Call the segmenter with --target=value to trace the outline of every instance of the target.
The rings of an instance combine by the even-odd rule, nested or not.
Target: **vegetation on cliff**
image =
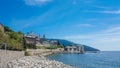
[[[33,49],[53,49],[62,48],[64,47],[60,45],[60,44],[59,42],[57,46],[50,46],[46,47],[42,46],[44,47],[40,46],[36,46],[35,44],[27,44],[26,42],[26,38],[25,40],[24,35],[21,31],[17,32],[13,31],[12,29],[7,26],[4,26],[4,32],[0,30],[0,47],[1,49],[5,49],[5,47],[3,44],[4,43],[8,44],[7,45],[6,49],[7,48],[9,50],[20,50]]]
[[[23,37],[24,36],[22,32],[18,31],[20,32],[16,32],[9,28],[10,27],[5,26],[4,28],[4,32],[3,33],[0,29],[0,46],[1,44],[0,48],[4,49],[6,47],[2,45],[4,44],[2,43],[6,43],[7,45],[6,49],[7,48],[9,50],[24,50],[22,43]]]

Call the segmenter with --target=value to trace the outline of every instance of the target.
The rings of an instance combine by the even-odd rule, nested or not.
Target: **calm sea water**
[[[120,68],[120,52],[102,52],[98,53],[92,53],[78,54],[58,54],[50,55],[48,58],[50,59],[59,61],[72,66],[76,68]]]

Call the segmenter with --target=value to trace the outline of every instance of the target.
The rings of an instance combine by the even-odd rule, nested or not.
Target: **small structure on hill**
[[[4,27],[2,23],[0,23],[0,31],[4,32]]]
[[[64,50],[66,51],[64,52],[71,53],[84,53],[84,46],[80,45],[73,45],[71,46],[66,46]]]

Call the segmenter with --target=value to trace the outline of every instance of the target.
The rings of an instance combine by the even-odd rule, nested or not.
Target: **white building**
[[[73,53],[84,53],[84,46],[80,45],[75,45],[73,46],[66,46],[64,50],[66,51],[64,52]]]

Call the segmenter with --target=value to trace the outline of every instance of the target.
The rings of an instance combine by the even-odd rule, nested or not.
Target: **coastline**
[[[46,57],[52,54],[60,53],[63,51],[60,49],[51,50],[49,49],[39,49],[33,50],[29,49],[29,50],[26,51],[31,55],[29,56],[23,56],[25,57],[15,59],[11,61],[7,64],[7,68],[74,68],[72,66],[64,64],[61,62],[53,60],[50,60]]]
[[[61,63],[63,62],[59,62],[54,60],[50,60],[43,56],[26,56],[21,58],[20,58],[12,61],[7,64],[7,68],[72,68],[74,67]]]

